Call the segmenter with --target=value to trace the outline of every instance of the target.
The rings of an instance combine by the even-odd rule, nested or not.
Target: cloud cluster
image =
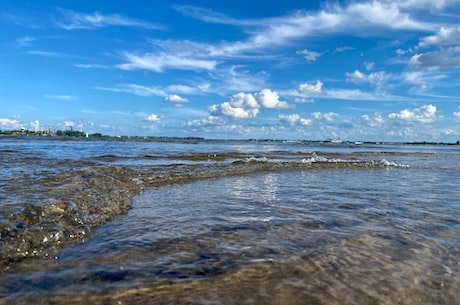
[[[307,96],[316,95],[321,95],[322,91],[323,84],[322,82],[318,80],[315,84],[306,83],[300,84],[297,88],[297,92],[303,95],[309,95]]]
[[[323,113],[319,112],[315,112],[311,114],[317,120],[329,122],[335,121],[333,120],[339,116],[339,114],[333,112]]]
[[[295,53],[301,55],[308,61],[315,61],[323,54],[318,52],[309,50],[307,49],[303,49],[305,50],[300,50]]]
[[[458,112],[454,112],[452,115],[454,120],[458,122],[460,122],[460,111]]]
[[[240,27],[248,33],[248,38],[242,41],[230,42],[226,41],[215,44],[198,43],[189,41],[159,40],[151,42],[160,51],[143,53],[125,52],[120,55],[124,62],[116,66],[126,70],[141,69],[162,72],[166,69],[215,70],[220,62],[225,59],[260,55],[260,51],[272,48],[285,46],[300,38],[316,36],[322,33],[354,33],[358,35],[365,35],[369,28],[380,28],[410,30],[433,30],[438,24],[418,20],[407,11],[411,9],[439,9],[445,6],[425,3],[421,5],[412,1],[398,1],[376,0],[368,2],[352,2],[344,6],[338,4],[324,6],[324,9],[317,12],[302,10],[281,17],[247,20],[239,20],[211,10],[189,5],[175,6],[176,10],[187,16],[209,23],[234,25]],[[123,18],[117,15],[80,14],[71,11],[67,28],[81,28],[102,26],[108,24],[119,24],[145,26],[142,22]],[[296,53],[303,56],[309,61],[316,61],[323,53],[304,49]],[[338,47],[337,52],[352,49],[354,47]]]
[[[286,125],[294,126],[298,124],[305,126],[311,125],[314,122],[310,119],[306,119],[297,114],[292,114],[288,115],[280,114],[278,117],[279,121],[283,124],[288,124]]]
[[[360,118],[362,124],[369,127],[379,127],[383,125],[385,121],[385,119],[383,118],[381,113],[376,113],[372,116],[366,115],[362,115]]]
[[[21,129],[23,126],[20,121],[16,119],[0,118],[0,128],[11,130],[17,129]]]
[[[356,70],[352,73],[346,73],[347,78],[351,81],[357,83],[363,82],[364,83],[369,83],[378,86],[382,85],[387,78],[388,78],[385,72],[381,71],[368,74],[363,73],[358,70]]]
[[[436,34],[421,38],[417,48],[422,49],[432,47],[438,47],[438,50],[424,52],[420,52],[412,56],[410,62],[410,66],[415,67],[431,69],[460,67],[460,27],[441,27]]]
[[[254,118],[259,114],[260,108],[284,109],[288,108],[288,104],[284,101],[280,101],[278,93],[269,89],[265,89],[256,93],[244,93],[242,92],[231,96],[229,100],[221,104],[215,104],[209,107],[208,111],[211,115],[218,116],[241,119]]]
[[[437,107],[430,104],[429,105],[425,105],[419,108],[411,110],[407,109],[402,110],[398,113],[392,113],[388,115],[389,118],[395,120],[406,123],[431,123],[437,120],[438,118],[436,114],[437,110]]]

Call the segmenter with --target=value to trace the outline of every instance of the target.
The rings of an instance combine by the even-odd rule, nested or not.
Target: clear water
[[[132,197],[130,210],[92,228],[91,235],[55,246],[51,255],[36,256],[5,264],[2,271],[0,294],[4,303],[13,304],[288,304],[460,304],[460,151],[458,146],[366,146],[224,141],[186,143],[178,141],[169,143],[145,142],[40,141],[0,141],[2,156],[9,159],[1,174],[8,179],[2,184],[3,220],[8,219],[9,206],[27,197],[15,193],[12,201],[5,192],[21,181],[31,181],[30,186],[20,186],[22,195],[26,189],[33,192],[44,185],[40,175],[54,177],[63,169],[87,170],[97,166],[128,167],[130,179],[142,175],[143,190]],[[172,173],[168,183],[145,183],[159,173]],[[36,168],[33,180],[23,172]],[[45,191],[39,198],[56,195],[51,191]],[[234,172],[236,166],[252,170]],[[45,170],[49,164],[56,165],[53,169]],[[103,175],[96,178],[105,184]],[[49,147],[60,147],[61,153]]]

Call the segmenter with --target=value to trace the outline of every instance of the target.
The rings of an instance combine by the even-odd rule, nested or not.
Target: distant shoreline
[[[242,141],[265,142],[281,142],[305,144],[310,144],[353,145],[359,146],[360,145],[460,145],[460,141],[447,143],[446,142],[424,141],[361,141],[333,140],[329,139],[325,140],[310,140],[264,139],[209,139],[202,137],[185,137],[163,136],[115,136],[105,135],[98,133],[87,133],[80,131],[74,131],[70,130],[64,131],[40,131],[38,132],[26,130],[10,130],[4,131],[0,130],[0,138],[5,137],[18,137],[20,138],[27,137],[65,139],[79,139],[83,138],[100,139],[122,139],[126,140],[130,139],[135,140],[160,141]]]

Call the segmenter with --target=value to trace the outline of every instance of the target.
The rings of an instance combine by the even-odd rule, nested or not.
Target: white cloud
[[[398,4],[401,8],[410,9],[423,9],[436,10],[440,10],[451,4],[455,3],[458,0],[405,0],[401,0],[397,2]],[[392,1],[390,0],[385,0],[388,1]]]
[[[406,109],[402,110],[398,113],[391,113],[387,116],[391,119],[397,120],[402,122],[413,123],[431,123],[438,119],[436,115],[437,110],[436,106],[430,105],[425,105],[419,108],[411,110]]]
[[[76,124],[74,122],[70,121],[64,121],[64,126],[65,128],[74,127]]]
[[[37,39],[32,37],[26,36],[21,38],[20,38],[16,40],[16,44],[18,48],[26,47],[30,45],[31,43],[32,42],[36,40]]]
[[[210,115],[207,118],[194,120],[189,121],[186,125],[190,127],[210,127],[218,125],[223,125],[225,124],[225,120],[222,117]]]
[[[370,71],[374,69],[375,65],[375,63],[373,62],[365,62],[364,65],[367,71]]]
[[[135,95],[144,96],[167,96],[166,92],[159,88],[140,85],[134,84],[121,84],[114,87],[95,87],[95,89],[108,91],[115,92],[119,92],[130,93]]]
[[[216,83],[212,86],[204,87],[200,90],[205,90],[208,92],[212,92],[220,94],[230,93],[242,91],[256,91],[262,88],[266,87],[266,79],[270,76],[264,72],[256,73],[256,74],[246,70],[242,70],[241,67],[233,66],[229,68],[220,68],[215,70],[210,73],[210,78]]]
[[[77,96],[69,95],[60,95],[48,94],[44,96],[50,99],[67,100],[75,100],[79,98]]]
[[[323,33],[357,33],[355,35],[368,34],[370,28],[410,29],[415,30],[432,30],[439,25],[419,21],[413,18],[407,11],[417,4],[407,4],[403,5],[399,2],[382,0],[369,2],[357,2],[342,6],[338,4],[326,5],[324,9],[315,12],[310,10],[298,10],[291,14],[276,18],[271,18],[244,20],[239,20],[208,9],[191,6],[176,6],[175,8],[184,14],[211,23],[228,24],[242,27],[250,35],[246,40],[233,42],[222,42],[215,45],[195,42],[187,40],[151,40],[162,52],[138,54],[127,52],[121,55],[126,62],[116,67],[127,70],[136,69],[143,69],[160,72],[166,69],[201,70],[213,71],[219,63],[218,60],[226,58],[256,56],[260,59],[260,50],[274,47],[285,46],[305,37],[321,35]],[[306,49],[297,53],[305,56],[307,60],[314,61],[322,54]],[[336,52],[341,52],[352,49],[347,46],[336,48]],[[85,20],[89,18],[80,18]]]
[[[209,112],[213,115],[220,115],[235,118],[254,118],[258,115],[260,106],[255,99],[254,95],[250,94],[243,93],[239,93],[232,96],[229,101],[223,103],[219,105],[213,105],[209,108]]]
[[[318,52],[309,50],[308,49],[304,49],[304,50],[297,51],[296,54],[301,55],[303,55],[306,60],[311,61],[315,61],[323,54]]]
[[[12,129],[21,129],[23,126],[20,121],[16,119],[0,118],[0,126],[1,128]]]
[[[422,53],[418,53],[412,56],[410,60],[409,66],[425,68],[432,70],[440,68],[452,68],[460,66],[460,26],[458,27],[441,27],[436,34],[421,38],[417,48],[418,49],[434,46],[440,47],[439,50]]]
[[[147,116],[146,119],[147,121],[152,122],[157,122],[161,121],[160,115],[159,117],[157,114],[151,114]]]
[[[208,111],[213,115],[218,116],[224,116],[234,118],[255,118],[259,114],[260,108],[272,108],[283,109],[288,107],[287,103],[279,100],[279,96],[278,93],[269,89],[265,89],[254,94],[250,93],[245,93],[241,92],[230,97],[229,101],[223,103],[219,105],[215,104],[209,107]]]
[[[293,126],[294,125],[300,120],[300,116],[298,114],[294,114],[288,115],[280,114],[278,117],[281,122],[284,123],[288,124]]]
[[[439,31],[434,35],[432,35],[422,38],[419,43],[419,46],[426,47],[432,45],[442,46],[443,45],[456,45],[460,44],[460,26],[458,27],[441,27]]]
[[[345,15],[351,23],[354,19],[354,24],[359,24],[363,25],[363,23],[367,22],[371,25],[377,25],[390,28],[399,29],[412,29],[417,30],[430,28],[433,26],[426,23],[418,21],[412,18],[406,11],[401,9],[403,3],[391,1],[373,1],[371,2],[358,2],[350,4],[345,11]],[[409,5],[405,7],[410,7],[414,5]]]
[[[460,112],[453,112],[452,116],[454,120],[460,122]]]
[[[384,81],[384,80],[388,78],[384,72],[382,72],[384,71],[367,74],[362,73],[358,70],[356,70],[352,73],[346,73],[347,78],[351,81],[357,83],[361,82],[373,84],[377,86],[381,86]]]
[[[40,122],[37,120],[34,121],[29,123],[30,128],[34,130],[36,132],[40,131]]]
[[[245,20],[239,20],[214,11],[210,9],[202,8],[190,5],[177,5],[173,7],[185,15],[198,19],[199,19],[205,22],[217,24],[226,24],[231,25],[242,26],[257,25],[257,21]]]
[[[343,46],[341,47],[337,47],[335,50],[335,52],[340,53],[351,50],[352,50],[356,49],[353,47],[347,46]]]
[[[385,121],[381,113],[376,113],[372,116],[366,115],[362,115],[360,119],[361,119],[361,123],[369,127],[378,127],[382,126]]]
[[[85,69],[106,69],[110,67],[99,64],[73,64],[74,67]]]
[[[445,68],[460,67],[460,47],[450,47],[452,48],[444,49],[439,51],[417,54],[412,57],[410,61],[410,65],[414,67],[419,67],[431,69]]]
[[[61,15],[55,21],[59,27],[67,30],[88,29],[93,29],[111,26],[117,26],[138,27],[150,29],[164,29],[163,26],[144,21],[115,14],[109,14],[105,15],[98,12],[88,13],[81,13],[66,9],[60,9]]]
[[[46,57],[63,57],[66,55],[61,53],[49,51],[35,50],[30,50],[32,51],[28,51],[25,53],[32,55],[36,55]]]
[[[254,97],[258,103],[262,108],[270,108],[283,109],[288,108],[288,104],[286,102],[282,101],[279,100],[279,96],[277,92],[269,89],[265,89],[261,91],[254,94]]]
[[[295,103],[302,104],[309,103],[313,103],[316,102],[312,99],[303,98],[299,97],[295,97],[294,100]]]
[[[338,114],[333,112],[323,113],[319,112],[315,112],[311,115],[317,120],[331,122],[333,122],[335,118],[336,118],[340,115]]]
[[[278,117],[281,123],[286,124],[292,126],[299,124],[306,126],[312,124],[312,120],[303,118],[298,115],[299,114],[294,114],[288,115],[280,114]]]
[[[251,38],[250,43],[253,47],[265,47],[271,45],[281,45],[298,38],[309,36],[316,36],[320,33],[326,33],[353,32],[358,33],[365,31],[369,31],[369,28],[378,27],[396,29],[403,29],[422,30],[433,29],[436,25],[419,21],[412,18],[408,13],[403,11],[398,3],[393,1],[374,1],[370,2],[355,2],[343,7],[337,4],[327,6],[326,9],[313,13],[310,11],[298,11],[294,14],[268,20],[262,20],[260,24],[269,24],[270,26],[262,29]]]
[[[183,103],[187,103],[188,101],[188,100],[178,95],[174,94],[171,94],[166,97],[165,96],[165,101],[168,102]]]
[[[207,60],[196,58],[192,56],[185,56],[163,53],[146,53],[140,55],[128,52],[123,52],[122,56],[126,63],[120,64],[115,67],[125,70],[130,70],[141,69],[150,70],[156,72],[162,72],[166,69],[189,70],[214,70],[218,62],[214,60]]]
[[[205,91],[201,89],[204,87],[201,85],[196,86],[198,87],[194,87],[186,85],[177,84],[175,85],[169,85],[166,89],[167,91],[174,92],[178,92],[184,94],[195,94]]]
[[[323,84],[321,81],[317,80],[318,81],[314,84],[310,84],[308,83],[301,84],[297,87],[297,91],[301,94],[314,95],[320,95],[322,92],[322,88]]]

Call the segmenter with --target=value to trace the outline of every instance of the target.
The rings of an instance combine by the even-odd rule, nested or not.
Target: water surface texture
[[[113,140],[98,141],[0,138],[0,255],[1,269],[0,302],[7,304],[354,304],[460,304],[460,147],[452,145],[362,145],[269,141],[170,141]]]

